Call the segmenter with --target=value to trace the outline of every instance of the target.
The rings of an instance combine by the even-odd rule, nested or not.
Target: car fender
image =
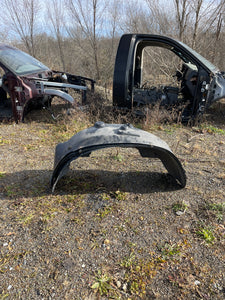
[[[75,160],[80,157],[85,157],[90,155],[92,151],[112,147],[134,148],[138,149],[142,157],[159,158],[167,170],[176,180],[182,188],[186,186],[186,176],[185,171],[177,157],[173,153],[166,142],[165,142],[158,137],[146,131],[134,127],[130,124],[108,124],[98,121],[94,126],[81,131],[76,134],[67,141],[56,146],[55,153],[54,168],[51,180],[51,186],[53,193],[58,182],[67,172],[71,161]]]
[[[72,105],[74,102],[74,100],[72,96],[60,90],[50,89],[44,89],[44,90],[43,94],[48,95],[57,96],[71,103]]]

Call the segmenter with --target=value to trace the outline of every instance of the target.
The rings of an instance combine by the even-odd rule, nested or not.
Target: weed
[[[15,194],[13,186],[6,186],[6,193],[7,197],[11,197],[15,196]]]
[[[73,222],[78,225],[82,225],[86,222],[81,218],[77,217],[75,217],[69,220],[72,222]]]
[[[172,208],[175,213],[181,212],[183,213],[187,210],[188,206],[184,201],[180,202],[182,201],[178,202],[177,202],[172,205]]]
[[[94,239],[92,243],[91,242],[91,246],[90,246],[92,250],[93,250],[100,247],[99,243]]]
[[[165,243],[164,245],[160,247],[161,252],[162,256],[162,258],[163,260],[167,260],[171,258],[181,254],[181,246],[179,244],[175,244]]]
[[[145,294],[146,286],[146,280],[147,280],[146,276],[148,276],[145,271],[146,271],[145,267],[147,263],[145,261],[145,265],[144,267],[143,262],[139,261],[136,257],[136,256],[132,251],[128,257],[126,257],[121,261],[120,265],[126,269],[125,277],[127,284],[128,290],[131,295],[137,295],[141,296],[141,295]]]
[[[83,200],[83,196],[81,195],[74,194],[76,195],[70,194],[72,195],[67,195],[66,197],[62,198],[59,197],[58,201],[59,203],[63,203],[64,206],[66,201],[68,203],[74,203],[72,204],[80,207],[84,207],[85,204]]]
[[[11,258],[9,254],[7,254],[4,256],[1,255],[0,262],[0,274],[6,272],[7,268],[6,270],[6,264],[8,264]]]
[[[32,213],[30,213],[30,214],[22,216],[19,218],[18,217],[18,221],[24,225],[26,225],[30,224],[33,219],[34,219],[35,215]]]
[[[199,236],[203,239],[209,244],[212,244],[213,243],[215,239],[212,229],[206,228],[201,228],[196,232],[198,236]]]
[[[126,231],[125,230],[125,225],[123,224],[119,225],[115,225],[114,228],[120,232]]]
[[[107,215],[111,213],[112,209],[112,207],[110,206],[105,206],[104,208],[98,209],[98,211],[97,216],[101,219],[102,219],[107,216]]]
[[[225,212],[225,202],[221,203],[214,203],[208,204],[208,209],[221,212]]]
[[[123,267],[128,268],[132,268],[133,265],[135,261],[136,257],[134,253],[132,251],[129,256],[124,258],[121,262],[120,265]]]
[[[110,284],[111,280],[111,278],[106,274],[104,274],[99,270],[95,278],[95,282],[94,283],[91,287],[92,289],[97,290],[95,291],[101,295],[99,296],[103,296],[103,295],[107,296],[112,288]]]
[[[210,210],[214,211],[216,215],[216,217],[219,223],[220,222],[224,219],[223,218],[225,213],[225,202],[221,202],[223,203],[210,203],[207,205],[207,209]]]
[[[121,201],[125,201],[127,196],[127,193],[119,191],[118,189],[115,193],[115,196],[117,200]]]
[[[168,134],[173,134],[174,131],[172,127],[171,126],[168,128],[164,128],[164,131]]]
[[[129,256],[124,258],[120,264],[121,266],[125,268],[126,272],[124,277],[126,282],[127,287],[127,291],[129,294],[139,296],[141,299],[145,296],[147,287],[152,278],[156,276],[158,270],[162,269],[163,263],[163,262],[158,260],[154,253],[150,253],[150,257],[148,258],[142,259],[138,259],[134,253],[132,251]]]
[[[126,291],[129,293],[140,297],[140,299],[145,299],[146,294],[146,290],[152,280],[157,274],[160,271],[168,266],[169,260],[172,260],[173,264],[181,262],[174,259],[178,256],[181,257],[181,256],[185,257],[184,250],[191,245],[185,240],[181,243],[176,243],[172,244],[170,243],[166,243],[162,246],[158,247],[161,253],[158,255],[154,252],[149,252],[149,257],[139,259],[135,254],[133,249],[130,254],[130,255],[126,257],[120,262],[120,266],[125,268],[126,273],[124,277],[126,281],[128,290]]]
[[[1,136],[0,139],[0,145],[9,144],[10,144],[10,141],[2,138]]]
[[[3,292],[0,296],[0,300],[4,300],[8,298],[10,296],[8,295],[10,294],[6,293]]]
[[[109,198],[111,198],[109,194],[105,193],[103,193],[101,194],[101,198],[103,201],[107,201],[111,199]]]
[[[225,134],[225,130],[218,128],[212,125],[204,125],[203,124],[202,129],[208,131],[206,132],[213,134],[211,133],[216,133],[224,135]]]
[[[49,222],[48,221],[55,217],[56,216],[56,212],[54,213],[46,212],[42,213],[41,211],[41,219],[45,224]]]
[[[6,177],[5,176],[5,172],[0,172],[0,178]]]
[[[11,198],[15,198],[21,196],[23,196],[24,191],[22,191],[20,186],[16,184],[12,185],[9,185],[5,187],[5,192],[7,197]]]
[[[113,159],[117,161],[122,162],[124,158],[123,157],[121,154],[116,154],[118,155],[113,156]]]
[[[25,258],[29,252],[28,251],[24,251],[22,252],[16,253],[13,258],[15,259],[13,260],[19,260]]]
[[[216,214],[216,217],[218,222],[222,222],[223,220],[223,214],[219,212]]]

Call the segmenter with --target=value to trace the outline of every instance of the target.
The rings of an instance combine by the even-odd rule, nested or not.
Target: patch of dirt
[[[30,113],[24,124],[0,123],[0,244],[1,248],[0,261],[0,299],[203,299],[225,299],[225,161],[225,125],[214,122],[191,128],[178,125],[157,125],[145,128],[168,143],[172,150],[180,160],[187,174],[187,186],[181,190],[169,176],[160,161],[142,158],[135,149],[114,148],[93,152],[89,158],[81,158],[72,163],[69,174],[59,181],[54,194],[51,193],[50,180],[53,169],[55,145],[65,141],[77,132],[92,125],[85,113],[76,110],[63,120],[54,123],[45,111]]]

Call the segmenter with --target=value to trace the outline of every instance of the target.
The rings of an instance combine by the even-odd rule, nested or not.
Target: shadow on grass
[[[68,174],[59,181],[53,195],[82,194],[107,192],[105,193],[115,192],[119,190],[122,192],[139,193],[149,193],[175,191],[181,188],[179,186],[169,174],[156,172],[140,172],[136,171],[120,172],[96,170],[70,170]],[[50,196],[51,194],[50,180],[52,172],[48,170],[28,170],[24,171],[6,174],[0,178],[0,200],[7,199],[15,199],[23,197],[35,197]]]

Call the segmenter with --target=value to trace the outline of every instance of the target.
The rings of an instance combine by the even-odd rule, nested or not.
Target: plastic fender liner
[[[52,192],[54,192],[56,185],[60,178],[66,174],[69,168],[70,162],[80,157],[86,157],[90,155],[92,151],[110,147],[115,147],[134,148],[138,149],[142,157],[159,158],[162,162],[167,170],[178,182],[182,189],[186,184],[186,177],[185,172],[180,162],[170,149],[166,142],[165,142],[156,136],[148,132],[135,128],[130,124],[107,124],[99,121],[92,127],[86,129],[79,132],[66,142],[57,145],[55,151],[55,155],[54,168],[51,180],[51,184]]]

